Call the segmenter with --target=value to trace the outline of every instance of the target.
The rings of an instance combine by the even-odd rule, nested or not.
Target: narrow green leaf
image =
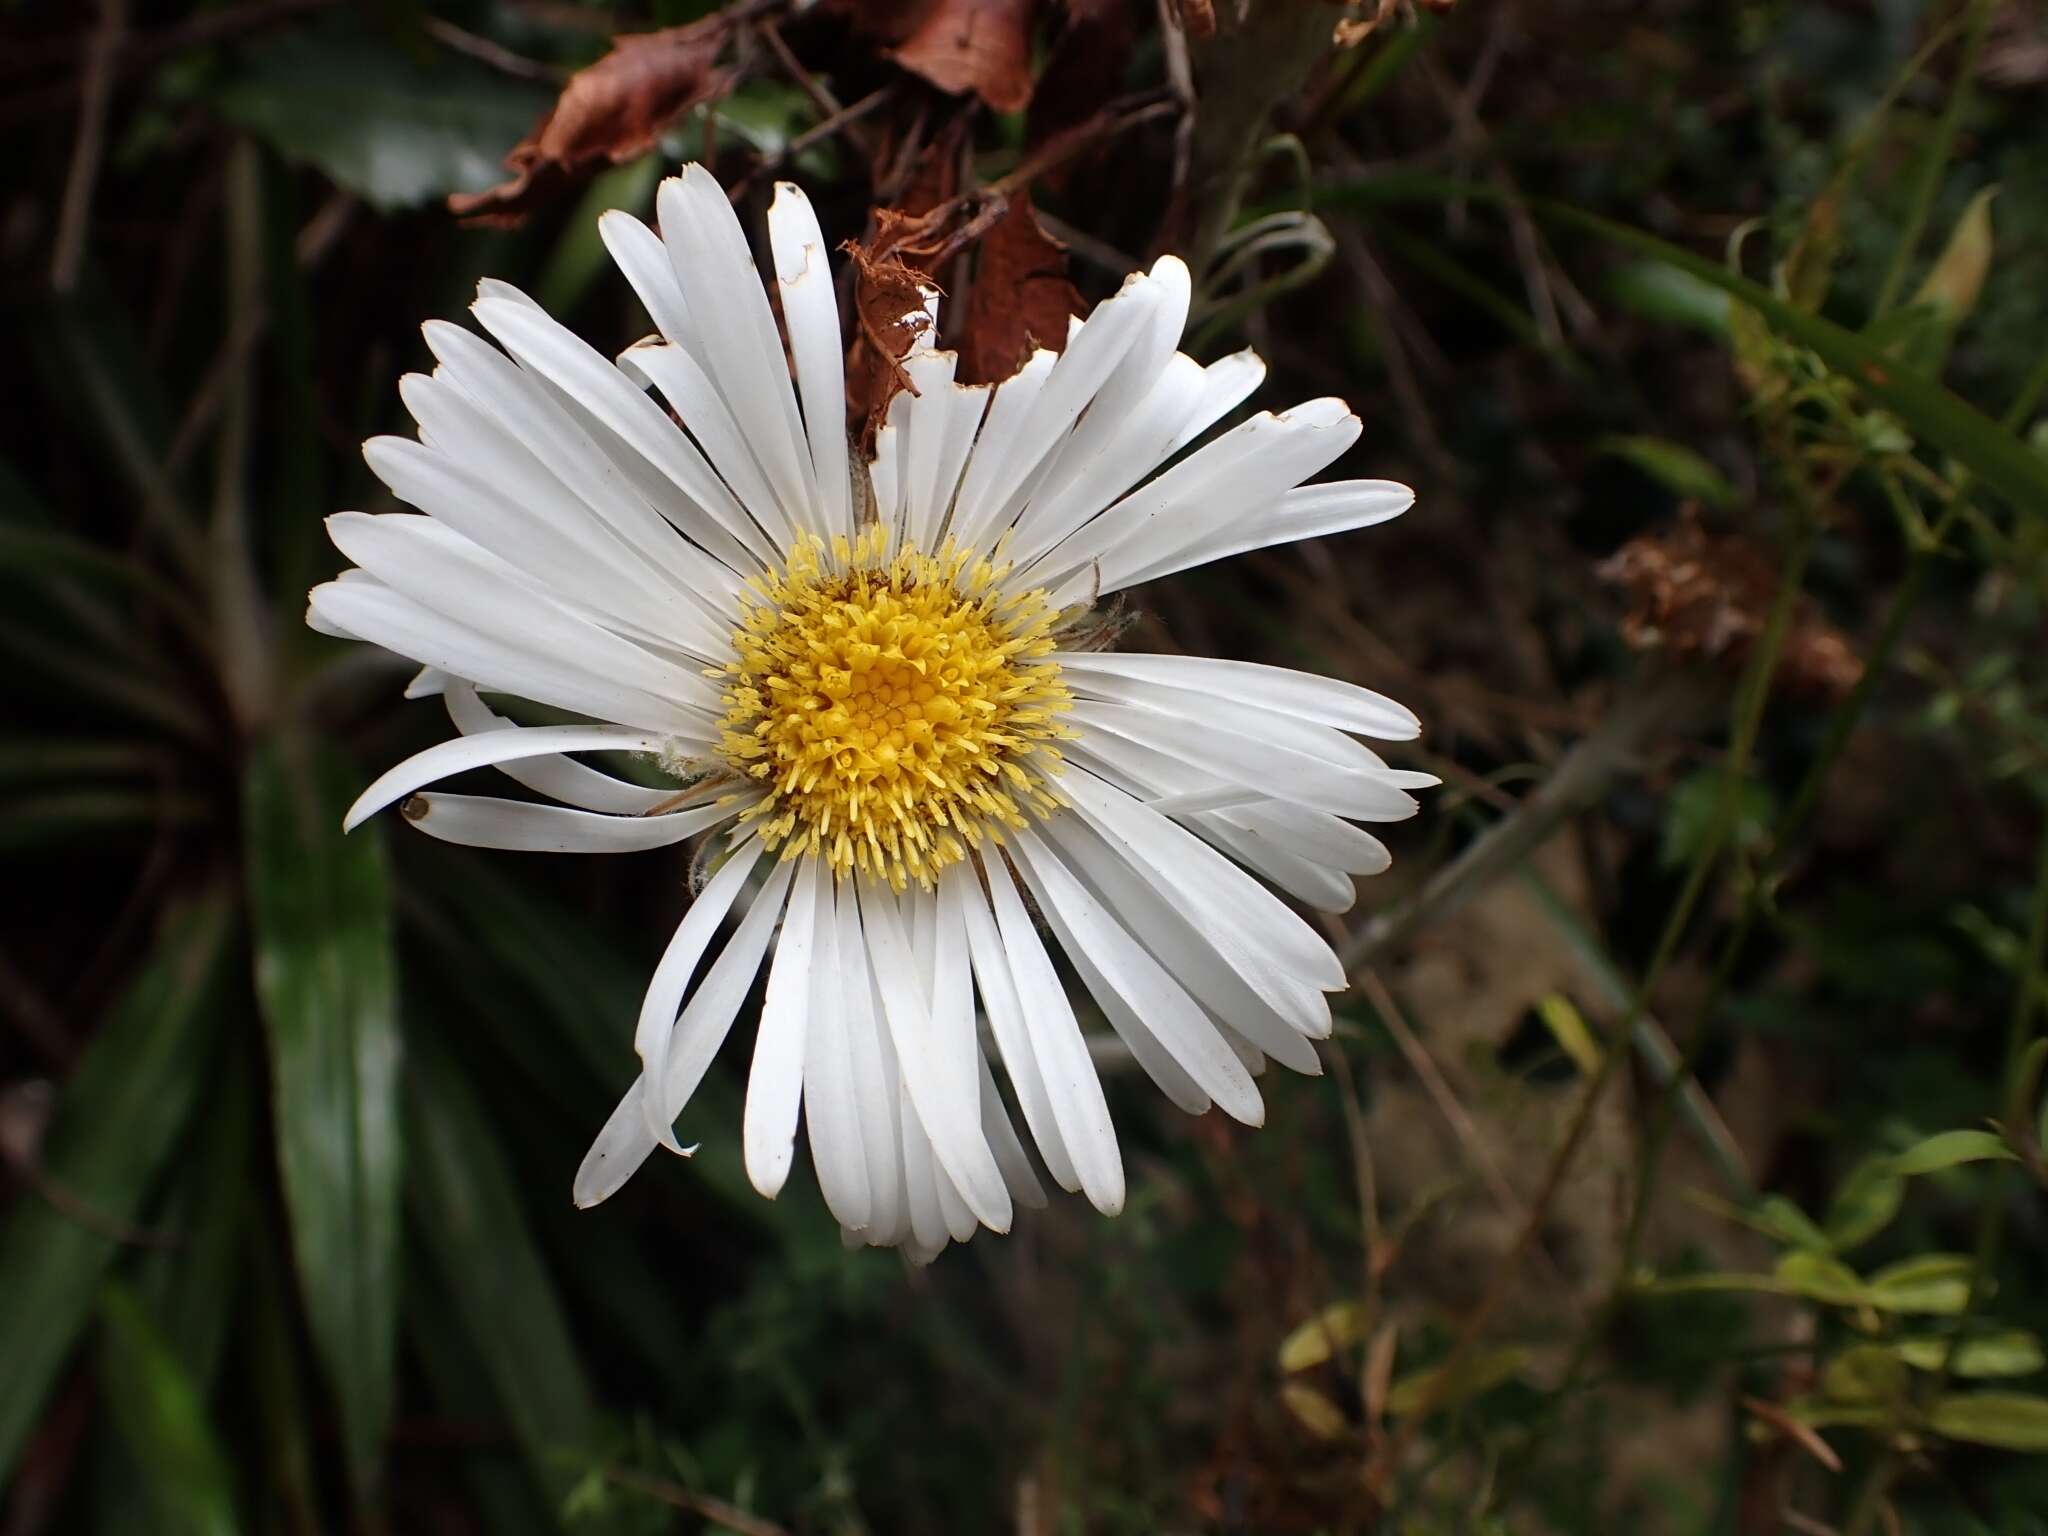
[[[5,1481],[92,1306],[101,1276],[122,1241],[122,1227],[134,1223],[211,1075],[223,1008],[221,995],[230,930],[226,897],[214,892],[167,921],[151,959],[68,1083],[41,1160],[37,1185],[20,1197],[0,1235],[0,1390],[0,1483]]]
[[[2015,1156],[1998,1135],[1982,1130],[1962,1129],[1935,1134],[1918,1143],[1893,1159],[1893,1167],[1899,1174],[1910,1176],[1926,1174],[1969,1163],[1993,1160],[2016,1160]]]
[[[149,1528],[166,1536],[233,1536],[238,1530],[229,1464],[206,1416],[201,1395],[177,1353],[127,1289],[110,1284],[102,1300],[102,1382],[115,1424],[140,1473],[156,1518]]]
[[[407,1205],[426,1257],[454,1304],[450,1323],[466,1333],[542,1489],[558,1504],[574,1477],[562,1453],[592,1449],[597,1422],[594,1400],[547,1270],[526,1221],[512,1172],[471,1089],[439,1049],[422,1041],[408,1072],[403,1095],[412,1165],[406,1184]]]
[[[1867,340],[1818,315],[1803,313],[1770,291],[1713,261],[1648,233],[1553,200],[1539,199],[1528,204],[1542,219],[1579,230],[1641,257],[1664,263],[1724,293],[1755,311],[1772,327],[1817,355],[1824,363],[1901,418],[1918,439],[1967,465],[1983,482],[2035,516],[2048,516],[2048,460],[2034,453],[2016,433],[2008,431],[1937,382],[1899,364]],[[1378,185],[1373,178],[1344,177],[1318,185],[1317,206],[1441,198],[1451,192],[1477,200],[1498,201],[1498,189],[1482,185],[1405,175]]]
[[[374,827],[345,838],[339,827],[358,775],[305,741],[281,738],[252,754],[245,784],[245,819],[255,934],[257,990],[269,1037],[278,1154],[300,1282],[311,1332],[337,1400],[352,1480],[360,1495],[373,1488],[391,1408],[399,1239],[400,1130],[396,1103],[400,1044],[396,1010],[391,904],[383,847]]]
[[[2048,1453],[2048,1398],[2027,1394],[1996,1392],[1952,1394],[1935,1400],[1926,1418],[1930,1429],[1951,1439],[2019,1452]]]
[[[2036,1373],[2048,1364],[2038,1337],[2024,1330],[2008,1330],[1961,1340],[1951,1352],[1951,1340],[1942,1336],[1901,1339],[1892,1346],[1900,1358],[1919,1370],[1938,1371],[1946,1365],[1952,1374],[1966,1378],[2024,1376]]]
[[[1904,1178],[1888,1157],[1868,1158],[1851,1170],[1836,1194],[1822,1223],[1831,1247],[1838,1251],[1851,1250],[1883,1230],[1897,1214],[1904,1196]]]
[[[1956,1254],[1927,1254],[1900,1261],[1873,1273],[1867,1283],[1869,1303],[1885,1311],[1945,1315],[1961,1313],[1968,1301],[1972,1263],[1968,1256]]]
[[[1394,1380],[1387,1393],[1386,1410],[1392,1417],[1404,1417],[1417,1411],[1426,1403],[1433,1402],[1439,1410],[1450,1409],[1479,1396],[1520,1374],[1528,1353],[1519,1347],[1505,1347],[1470,1356],[1442,1386],[1438,1385],[1446,1369],[1437,1365]]]
[[[1680,444],[1659,437],[1611,435],[1598,440],[1597,451],[1627,460],[1680,498],[1697,500],[1716,508],[1728,508],[1735,500],[1735,489],[1722,473],[1694,451]]]

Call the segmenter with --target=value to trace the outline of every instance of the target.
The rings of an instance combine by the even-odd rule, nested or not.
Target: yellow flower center
[[[1005,571],[946,544],[932,555],[904,546],[890,553],[888,536],[871,527],[850,543],[838,536],[829,554],[813,535],[800,540],[779,572],[752,580],[725,679],[721,753],[734,769],[766,786],[768,794],[744,814],[786,859],[817,847],[838,876],[857,870],[879,876],[901,891],[912,878],[924,886],[983,839],[1059,806],[1049,780],[1060,768],[1058,715],[1073,702],[1056,663],[1046,660],[1057,615],[1040,591],[1005,597],[998,588]]]

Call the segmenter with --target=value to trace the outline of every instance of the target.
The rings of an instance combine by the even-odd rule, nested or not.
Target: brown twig
[[[453,50],[474,58],[511,77],[559,85],[566,77],[566,71],[520,55],[488,38],[476,34],[438,17],[428,16],[423,27],[429,35]]]
[[[76,287],[95,187],[104,154],[106,121],[110,104],[114,62],[126,28],[127,0],[101,0],[100,18],[90,40],[84,61],[78,131],[67,175],[51,266],[51,286],[60,294],[69,294]]]
[[[792,1536],[787,1528],[717,1498],[697,1493],[678,1483],[622,1469],[612,1468],[604,1472],[606,1480],[669,1505],[712,1521],[744,1536]]]

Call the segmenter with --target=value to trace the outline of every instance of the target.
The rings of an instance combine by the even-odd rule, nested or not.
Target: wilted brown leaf
[[[896,63],[952,94],[974,94],[995,111],[1022,111],[1032,94],[1031,37],[1037,0],[935,0],[918,24],[891,54]]]
[[[730,31],[725,19],[715,15],[689,25],[615,37],[608,55],[570,77],[554,107],[504,159],[512,177],[482,193],[450,195],[448,206],[457,217],[480,224],[513,225],[608,164],[624,163],[652,150],[664,130],[688,108],[724,95],[734,76],[714,63]]]
[[[1631,605],[1622,622],[1623,637],[1633,647],[1741,667],[1765,629],[1776,592],[1778,570],[1752,545],[1738,536],[1709,533],[1689,508],[1677,526],[1668,532],[1643,535],[1625,544],[1598,569],[1602,579],[1626,591]],[[1776,680],[1799,694],[1837,698],[1847,693],[1862,677],[1863,663],[1852,647],[1809,598],[1800,597],[1782,647]]]
[[[962,383],[997,382],[1014,374],[1036,347],[1065,348],[1069,317],[1082,312],[1082,299],[1068,277],[1065,250],[1041,229],[1027,194],[1018,193],[981,245],[961,338],[958,377]]]

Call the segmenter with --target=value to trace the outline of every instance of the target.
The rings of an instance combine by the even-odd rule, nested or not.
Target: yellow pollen
[[[725,683],[721,752],[733,768],[769,791],[743,815],[785,859],[817,847],[836,874],[870,873],[903,890],[912,879],[929,888],[937,872],[982,842],[1059,806],[1050,779],[1061,770],[1058,718],[1073,702],[1056,663],[1048,660],[1058,615],[1040,590],[1006,597],[999,588],[1006,571],[947,543],[931,555],[892,543],[880,529],[869,528],[853,541],[802,536],[779,572],[751,580],[734,640],[735,659],[718,674]]]

